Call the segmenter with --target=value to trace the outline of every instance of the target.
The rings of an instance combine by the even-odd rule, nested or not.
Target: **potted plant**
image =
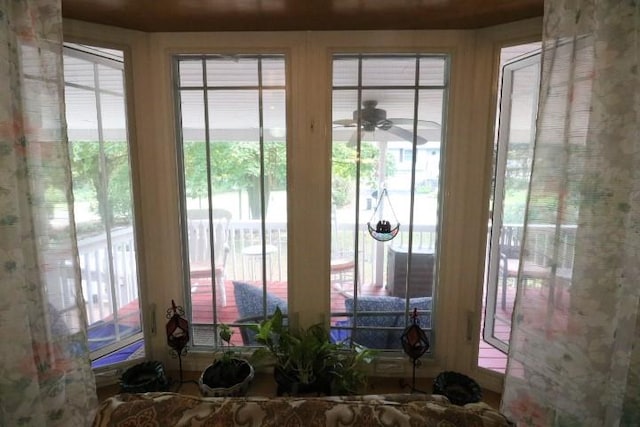
[[[219,330],[219,337],[224,343],[225,350],[220,353],[220,357],[216,360],[203,371],[199,379],[199,387],[203,396],[208,397],[239,396],[245,395],[251,382],[254,377],[254,369],[251,363],[245,359],[236,356],[232,348],[231,339],[233,332],[228,325],[222,324],[218,326]]]
[[[296,395],[309,393],[331,395],[356,394],[366,386],[367,377],[364,371],[364,365],[372,360],[372,351],[363,347],[331,342],[329,334],[323,326],[318,324],[305,329],[293,329],[283,324],[283,315],[277,307],[273,316],[251,327],[256,333],[255,340],[264,346],[256,350],[251,357],[252,363],[259,365],[267,363],[274,365],[274,375],[277,385],[277,395]]]

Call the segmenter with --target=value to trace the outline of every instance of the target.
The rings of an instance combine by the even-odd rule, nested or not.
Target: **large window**
[[[496,145],[494,186],[489,244],[488,273],[486,284],[486,307],[483,334],[483,340],[506,353],[510,334],[518,274],[522,274],[525,283],[534,287],[536,281],[545,277],[547,271],[542,258],[539,264],[520,265],[521,245],[533,155],[540,69],[540,54],[535,52],[540,43],[506,47],[502,52],[503,62],[499,122]],[[503,372],[506,367],[506,356],[488,364],[487,368]],[[544,235],[549,232],[548,226],[541,225],[539,238],[544,240]]]
[[[197,346],[213,346],[217,344],[215,326],[221,323],[236,325],[233,341],[237,345],[254,345],[253,337],[244,324],[257,322],[273,312],[278,305],[285,314],[287,310],[287,235],[285,56],[263,55],[182,55],[174,57],[174,76],[180,138],[178,154],[180,169],[183,249],[188,299],[187,309],[192,325],[192,345]]]
[[[89,347],[94,368],[144,358],[139,292],[139,287],[131,176],[130,149],[127,130],[123,52],[77,45],[67,45],[64,51],[65,100],[73,183],[74,209],[82,284],[88,323]]]
[[[186,367],[197,370],[209,364],[217,334],[214,326],[222,322],[232,324],[234,345],[254,344],[250,333],[242,326],[270,315],[276,306],[287,311],[289,325],[306,327],[319,322],[331,328],[333,339],[348,339],[383,350],[372,368],[382,375],[410,376],[411,363],[399,350],[398,337],[413,307],[420,309],[421,325],[429,330],[432,348],[416,375],[433,377],[443,370],[463,371],[496,391],[501,388],[500,376],[476,367],[481,328],[483,292],[493,140],[494,48],[517,40],[532,40],[540,35],[540,21],[491,29],[458,31],[356,32],[167,33],[105,32],[100,28],[87,35],[84,26],[67,25],[64,31],[78,39],[109,37],[114,45],[127,43],[131,50],[137,156],[141,234],[144,250],[145,306],[156,313],[148,329],[158,331],[148,343],[169,369],[178,369],[178,360],[170,357],[163,334],[164,310],[173,300],[183,307],[193,327]],[[398,235],[388,242],[375,241],[367,230],[382,219],[400,223]],[[384,189],[382,208],[376,210]]]
[[[432,314],[437,293],[437,280],[440,190],[440,168],[444,146],[443,141],[448,80],[448,57],[443,55],[404,54],[390,55],[360,54],[356,55],[338,54],[333,57],[333,104],[331,277],[333,336],[340,339],[348,339],[371,348],[390,350],[401,348],[400,336],[410,320],[409,314],[417,308],[421,327],[432,337],[435,325]]]

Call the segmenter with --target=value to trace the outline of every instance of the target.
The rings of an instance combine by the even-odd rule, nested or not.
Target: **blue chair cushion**
[[[233,281],[235,299],[239,317],[243,319],[246,318],[260,317],[264,315],[263,310],[263,289],[257,286],[238,281]],[[266,294],[266,316],[273,314],[276,308],[279,307],[283,314],[287,314],[287,302],[283,299],[268,292]]]
[[[394,312],[381,314],[361,314],[357,317],[356,326],[361,328],[374,327],[403,327],[410,324],[410,319],[404,322],[405,299],[391,296],[363,296],[358,298],[357,312]],[[357,329],[353,338],[356,343],[370,348],[385,349],[401,349],[400,337],[403,330],[393,330]],[[428,330],[431,326],[432,297],[421,297],[409,299],[410,310],[416,309],[429,311],[419,315],[420,326]],[[345,298],[345,308],[348,313],[354,313],[354,298]]]
[[[345,298],[345,308],[348,313],[354,313],[354,305],[359,315],[356,318],[356,326],[361,328],[366,327],[392,327],[396,326],[398,314],[404,310],[404,300],[398,297],[386,296],[363,296],[358,298],[356,305],[354,302],[354,298]],[[388,349],[392,343],[389,342],[389,330],[357,329],[352,339],[359,344],[371,348]],[[396,312],[389,314],[365,314],[361,312]]]
[[[287,302],[281,298],[268,292],[266,294],[266,313],[263,313],[263,289],[257,286],[238,281],[232,281],[234,288],[234,295],[239,317],[238,322],[258,323],[263,319],[265,314],[269,316],[273,314],[278,306],[285,316],[287,313]],[[255,333],[245,326],[241,326],[240,331],[245,345],[257,345],[254,338]]]

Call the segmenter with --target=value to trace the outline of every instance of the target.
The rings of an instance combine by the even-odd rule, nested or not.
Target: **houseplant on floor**
[[[310,394],[341,395],[358,394],[366,385],[367,378],[363,367],[372,360],[373,352],[363,347],[331,342],[328,331],[319,323],[306,329],[293,329],[283,323],[283,315],[277,307],[273,316],[252,327],[256,334],[255,340],[264,346],[256,350],[250,359],[254,365],[272,364],[274,368],[274,377],[278,386],[277,395],[287,394],[291,395]]]
[[[252,365],[249,361],[235,356],[230,340],[233,333],[228,325],[222,324],[218,326],[220,339],[225,343],[224,346],[226,349],[222,351],[220,357],[217,359],[203,371],[199,379],[199,386],[202,396],[208,397],[241,396],[245,395],[251,382],[254,377],[254,369]]]

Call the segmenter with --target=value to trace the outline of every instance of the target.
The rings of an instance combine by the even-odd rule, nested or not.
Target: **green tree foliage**
[[[332,151],[332,202],[339,208],[344,206],[350,203],[354,196],[357,167],[357,149],[346,144],[333,144]],[[379,148],[374,144],[363,142],[361,145],[360,156],[360,176],[361,188],[365,189],[368,188],[374,190],[377,186],[378,160],[380,153]],[[395,172],[395,164],[391,156],[387,156],[385,176],[392,176]]]
[[[210,146],[211,185],[214,192],[224,192],[242,190],[248,192],[251,218],[261,218],[260,196],[261,192],[261,178],[260,145],[255,142],[212,142]],[[192,198],[203,198],[208,196],[207,158],[206,145],[203,141],[191,141],[185,143],[183,148],[186,195]],[[268,207],[269,195],[272,190],[282,190],[286,188],[286,145],[281,142],[264,142],[264,184],[265,208]]]
[[[130,219],[131,199],[128,147],[126,142],[107,142],[102,145],[102,157],[98,141],[76,141],[71,143],[71,155],[74,186],[74,195],[77,200],[90,202],[104,223],[112,224],[122,219]],[[254,142],[212,142],[210,146],[211,187],[213,192],[246,191],[249,197],[250,210],[252,218],[260,218],[261,169],[259,144]],[[186,196],[190,198],[208,198],[207,154],[206,145],[203,141],[188,141],[183,145],[183,158]],[[355,183],[357,151],[345,144],[334,144],[332,156],[334,183],[334,202],[340,207],[352,200]],[[264,142],[264,185],[265,207],[268,207],[269,192],[286,189],[286,145],[281,142]],[[361,180],[364,188],[375,188],[379,150],[374,144],[362,143],[360,156]],[[394,170],[393,162],[387,158],[387,175]]]
[[[131,208],[132,204],[129,163],[128,144],[122,141],[114,142],[105,142],[102,146],[102,151],[98,141],[74,141],[70,145],[74,194],[76,200],[90,202],[99,215],[103,224],[113,224],[122,220],[128,221],[131,217]]]

